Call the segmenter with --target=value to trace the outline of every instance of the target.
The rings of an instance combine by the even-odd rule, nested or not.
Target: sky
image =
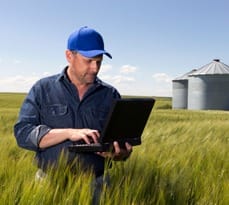
[[[68,37],[75,30],[83,26],[87,26],[93,28],[103,35],[106,50],[113,55],[111,60],[105,56],[98,77],[108,83],[116,87],[122,95],[155,96],[172,96],[172,80],[194,69],[199,68],[209,63],[214,59],[220,59],[224,64],[229,64],[229,10],[229,0],[109,0],[33,0],[0,0],[0,92],[28,92],[32,85],[41,78],[61,72],[67,64],[65,53]]]

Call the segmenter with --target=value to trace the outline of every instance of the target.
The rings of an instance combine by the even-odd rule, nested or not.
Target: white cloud
[[[137,68],[133,66],[129,65],[123,65],[120,69],[120,73],[126,74],[133,73],[137,70]]]
[[[104,74],[97,76],[102,80],[109,83],[112,81],[112,76],[107,74]]]
[[[13,64],[21,64],[23,62],[19,61],[21,60],[15,59],[13,60]]]
[[[156,73],[151,76],[144,76],[144,80],[140,81],[139,76],[135,78],[134,71],[128,75],[127,76],[127,72],[119,73],[119,70],[112,69],[112,65],[105,65],[103,72],[99,74],[99,78],[112,85],[119,90],[121,94],[130,95],[137,95],[160,96],[172,96],[172,77],[171,77],[165,73]],[[0,92],[28,92],[34,83],[41,78],[48,76],[53,74],[48,72],[44,72],[41,74],[33,73],[29,76],[19,75],[16,76],[0,77]]]
[[[112,68],[105,70],[107,71],[99,75],[101,79],[117,88],[120,92],[121,94],[130,95],[139,95],[160,96],[171,96],[172,94],[172,77],[165,73],[156,73],[152,75],[152,78],[145,76],[143,81],[140,81],[139,76],[135,77],[136,72],[137,68],[133,66],[125,65],[120,68],[119,73],[117,71],[114,75],[113,72],[115,71],[110,69]]]
[[[116,84],[127,83],[134,82],[135,80],[135,78],[131,77],[124,76],[120,75],[110,76],[112,75],[105,75],[103,74],[99,76],[101,79],[111,84]]]
[[[113,66],[109,64],[105,64],[101,66],[99,73],[106,73],[110,71],[111,71],[112,67]]]
[[[114,70],[112,70],[112,66],[108,64],[105,65],[102,65],[99,74],[99,78],[100,78],[105,81],[111,84],[117,85],[118,84],[134,82],[135,80],[135,78],[130,76],[127,76],[127,74],[135,72],[136,68],[136,67],[131,66],[127,65],[125,65],[120,68],[120,73],[122,74],[114,73],[113,74]]]
[[[126,83],[134,82],[136,80],[132,77],[130,77],[119,75],[117,75],[113,77],[113,80],[115,84]]]
[[[158,96],[172,96],[172,79],[174,78],[165,73],[156,73],[152,75],[153,80],[152,85],[153,83],[153,95]]]
[[[44,77],[50,76],[52,74],[49,72],[45,72],[41,75]]]
[[[31,87],[40,77],[41,76],[26,76],[16,75],[18,76],[4,77],[0,77],[0,92],[28,92]]]
[[[171,76],[170,78],[166,73],[157,73],[152,75],[153,79],[154,79],[158,82],[163,82],[170,83],[172,80]]]

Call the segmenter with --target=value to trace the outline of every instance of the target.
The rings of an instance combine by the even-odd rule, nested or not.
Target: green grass
[[[151,114],[150,118],[144,131],[142,145],[135,147],[130,159],[125,162],[115,162],[109,171],[111,176],[111,186],[104,190],[101,204],[136,204],[181,205],[185,204],[200,205],[225,205],[229,204],[229,156],[228,152],[229,148],[229,112],[219,111],[203,111],[171,110],[171,99],[167,98],[158,98],[154,109]],[[12,94],[2,93],[0,97],[0,157],[1,161],[0,166],[0,204],[18,204],[22,205],[27,204],[90,204],[91,181],[92,179],[90,173],[81,173],[76,177],[72,175],[69,171],[63,168],[64,162],[58,167],[58,172],[54,173],[51,170],[49,177],[41,183],[36,183],[34,179],[36,168],[33,162],[33,152],[21,149],[17,147],[16,142],[13,136],[13,126],[17,117],[19,108],[24,98],[24,94]]]

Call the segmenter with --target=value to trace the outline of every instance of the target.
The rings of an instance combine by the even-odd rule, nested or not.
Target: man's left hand
[[[120,147],[120,146],[116,140],[113,144],[114,149],[113,150],[112,152],[100,152],[96,154],[99,154],[100,156],[112,158],[114,161],[118,161],[125,160],[131,155],[132,150],[132,146],[128,143],[126,141],[125,146],[125,148]]]

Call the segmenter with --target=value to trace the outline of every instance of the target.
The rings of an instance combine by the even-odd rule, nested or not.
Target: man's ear
[[[66,50],[65,53],[66,58],[68,62],[71,62],[73,55],[71,51],[70,50]]]

